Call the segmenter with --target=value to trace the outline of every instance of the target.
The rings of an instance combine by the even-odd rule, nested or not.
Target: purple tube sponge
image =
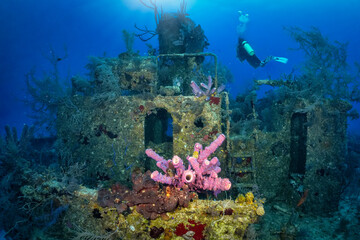
[[[162,174],[157,171],[154,171],[151,175],[151,177],[154,181],[163,183],[164,184],[168,184],[168,185],[172,184],[172,178]]]
[[[146,152],[147,156],[157,161],[157,166],[163,170],[165,174],[162,174],[155,170],[151,175],[151,178],[155,181],[174,186],[180,188],[186,185],[192,190],[208,190],[212,191],[216,194],[222,191],[228,191],[231,187],[231,183],[228,178],[222,178],[218,177],[218,173],[221,171],[219,158],[215,157],[209,161],[207,158],[216,151],[219,146],[225,141],[225,135],[221,133],[209,146],[204,149],[200,143],[196,143],[194,147],[194,152],[193,156],[188,156],[187,159],[189,162],[188,168],[186,169],[181,158],[175,155],[172,160],[166,160],[157,154],[151,149],[147,149]],[[174,176],[168,175],[167,170],[171,165],[175,168],[176,172]]]
[[[192,87],[193,93],[196,97],[200,97],[205,95],[205,92],[201,90],[201,88],[193,81],[191,81],[190,86]]]
[[[202,151],[201,152],[198,158],[201,162],[208,157],[214,152],[215,152],[218,147],[222,144],[225,139],[225,135],[224,134],[220,134],[216,140],[215,140],[207,147]]]
[[[208,76],[208,82],[207,84],[203,83],[200,83],[200,86],[204,88],[206,90],[204,91],[193,81],[191,81],[190,86],[192,87],[193,93],[196,97],[199,97],[206,96],[206,101],[209,101],[212,96],[216,93],[219,94],[225,89],[225,85],[223,84],[217,89],[212,87],[213,84],[211,76]]]

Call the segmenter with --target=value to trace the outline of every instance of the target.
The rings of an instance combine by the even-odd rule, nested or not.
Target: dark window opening
[[[197,117],[199,118],[195,119],[194,124],[197,128],[204,128],[204,121],[202,117]]]
[[[153,113],[147,116],[145,120],[145,146],[148,146],[150,142],[154,143],[155,144],[159,144],[173,142],[173,120],[170,114],[164,109],[155,109],[157,110]]]
[[[305,174],[306,156],[307,129],[306,125],[307,117],[306,113],[294,113],[291,119],[291,134],[290,155],[291,159],[290,164],[290,174],[294,173],[301,174]]]

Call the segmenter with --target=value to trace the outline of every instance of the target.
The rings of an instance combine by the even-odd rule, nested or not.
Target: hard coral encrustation
[[[261,206],[258,206],[256,210],[256,214],[259,216],[263,216],[265,213],[265,211],[263,205],[259,205]]]
[[[164,231],[164,240],[168,240],[172,239],[173,235],[171,229],[170,228],[166,228]]]
[[[251,192],[247,192],[245,196],[246,203],[251,204],[254,202],[254,194]]]
[[[151,178],[155,181],[181,188],[185,186],[192,190],[207,190],[214,191],[215,195],[222,191],[228,191],[231,187],[231,181],[227,178],[222,178],[218,177],[218,173],[221,171],[220,162],[216,156],[209,161],[207,158],[222,144],[225,139],[225,134],[220,134],[209,146],[204,149],[200,143],[196,143],[194,147],[194,153],[192,157],[188,156],[189,165],[186,170],[181,157],[175,156],[170,160],[166,160],[151,149],[147,149],[146,152],[147,156],[157,161],[156,165],[164,171],[165,175],[155,171],[151,174]],[[174,168],[176,173],[172,176],[168,174],[168,168]]]

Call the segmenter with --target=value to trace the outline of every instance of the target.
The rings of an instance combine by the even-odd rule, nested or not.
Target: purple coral
[[[214,88],[211,88],[213,84],[211,76],[208,76],[208,83],[206,84],[202,83],[199,85],[207,90],[205,91],[204,91],[193,81],[191,81],[190,86],[192,87],[193,93],[196,97],[199,97],[206,96],[206,101],[209,101],[211,97],[215,92],[218,94],[219,94],[225,89],[225,85],[223,83],[218,89]]]
[[[215,195],[220,192],[229,190],[231,187],[231,183],[228,178],[222,178],[218,177],[218,173],[221,171],[220,162],[216,156],[209,161],[207,158],[222,144],[225,139],[225,135],[222,134],[208,146],[203,150],[201,143],[196,143],[194,147],[194,153],[192,157],[188,156],[187,159],[189,163],[188,169],[186,169],[181,158],[175,155],[172,160],[166,160],[157,154],[151,149],[147,149],[146,152],[147,156],[157,161],[157,166],[165,172],[165,175],[155,171],[151,174],[151,178],[155,181],[170,185],[173,185],[179,188],[186,186],[193,190],[207,190],[214,191]],[[176,170],[175,176],[170,176],[166,175],[170,162]]]

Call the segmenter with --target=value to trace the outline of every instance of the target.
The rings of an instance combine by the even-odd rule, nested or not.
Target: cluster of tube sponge
[[[206,97],[205,100],[208,101],[209,101],[214,94],[219,94],[225,89],[225,85],[223,84],[217,89],[212,87],[213,84],[211,76],[208,76],[208,84],[202,83],[199,85],[205,89],[205,91],[204,91],[193,81],[191,81],[190,85],[192,88],[193,93],[196,97],[200,97],[204,96]]]
[[[146,149],[146,155],[151,158],[157,161],[157,166],[165,172],[165,174],[160,173],[157,171],[152,172],[151,178],[155,181],[181,188],[185,185],[191,190],[205,190],[214,191],[215,196],[222,191],[228,191],[231,187],[231,181],[227,178],[222,178],[218,177],[218,173],[221,171],[220,162],[217,157],[213,157],[209,162],[208,157],[222,144],[225,139],[225,135],[221,133],[209,146],[204,149],[200,143],[196,143],[194,147],[194,152],[193,156],[188,156],[187,159],[189,163],[187,170],[185,167],[182,159],[175,155],[172,159],[166,160],[151,149]]]

